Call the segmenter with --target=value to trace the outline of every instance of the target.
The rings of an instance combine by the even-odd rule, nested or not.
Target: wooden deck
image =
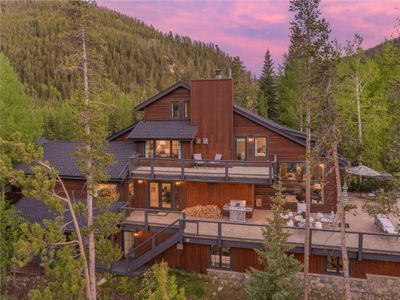
[[[232,223],[226,218],[219,220],[184,217],[184,233],[185,237],[190,237],[220,239],[247,242],[263,242],[262,228],[268,221],[272,214],[271,210],[262,210],[256,209],[253,214],[253,217],[245,223]],[[357,206],[356,210],[352,213],[347,213],[347,220],[350,226],[347,233],[346,240],[349,249],[357,250],[361,247],[363,251],[382,253],[394,253],[400,256],[400,235],[390,235],[380,233],[374,222],[374,218],[362,211],[362,200],[355,196],[351,196],[351,202]],[[150,226],[165,226],[170,224],[182,217],[182,213],[176,212],[146,213],[145,210],[133,210],[127,217],[125,222],[138,225],[146,223]],[[322,230],[313,228],[312,233],[312,243],[313,247],[319,247],[327,249],[337,249],[340,245],[340,229],[336,225],[332,226],[324,226]],[[285,230],[290,233],[289,242],[294,245],[304,245],[305,233],[303,228],[293,227],[289,227]],[[397,226],[396,220],[392,220],[393,224]],[[314,213],[311,217],[315,217]]]
[[[154,179],[177,180],[193,181],[224,182],[251,183],[271,183],[274,175],[273,162],[267,161],[224,161],[202,160],[203,161],[176,159],[158,159],[132,158],[130,166],[130,177],[140,179]]]

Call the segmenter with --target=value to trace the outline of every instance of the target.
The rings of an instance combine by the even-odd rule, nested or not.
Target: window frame
[[[325,274],[327,274],[341,276],[343,275],[343,264],[342,257],[340,256],[325,256],[324,262],[324,270]],[[330,257],[335,258],[336,262],[336,271],[328,271],[328,258]],[[351,262],[349,259],[349,274],[351,277]],[[341,265],[341,269],[340,271],[340,267]]]
[[[171,119],[176,120],[181,118],[181,108],[180,101],[174,100],[172,101],[170,101],[170,115]],[[174,117],[174,105],[177,105],[177,113],[176,117]]]
[[[173,210],[174,208],[174,186],[173,182],[165,181],[149,181],[148,184],[148,208],[152,209],[161,210]],[[171,206],[170,208],[166,208],[162,206],[162,185],[164,184],[168,184],[170,185],[171,195],[170,194],[171,200]],[[151,195],[150,188],[152,183],[157,184],[158,188],[158,206],[156,207],[152,207],[151,204]]]
[[[183,103],[184,108],[183,111],[185,120],[186,119],[190,119],[191,117],[191,101],[184,101],[184,105]]]
[[[219,247],[218,245],[210,245],[208,248],[208,268],[212,269],[223,270],[232,270],[232,247],[222,246]],[[222,267],[222,251],[223,253],[222,248],[225,247],[229,249],[229,267]],[[218,250],[218,266],[212,266],[212,247],[216,247]]]
[[[248,153],[247,136],[235,136],[234,139],[234,151],[233,156],[234,154],[234,160],[243,161],[247,161],[248,159]],[[239,160],[237,157],[237,140],[239,139],[244,139],[245,151],[244,149],[245,157],[243,160]]]
[[[182,141],[180,140],[164,140],[158,139],[160,140],[146,140],[144,144],[144,157],[150,159],[182,159]],[[170,153],[168,157],[164,157],[158,156],[156,154],[156,142],[159,141],[167,141],[169,144]],[[178,158],[173,157],[172,154],[172,147],[173,141],[178,142]],[[153,149],[152,153],[152,157],[147,156],[147,142],[151,142]]]
[[[258,135],[253,137],[253,157],[254,159],[258,159],[262,160],[264,159],[268,159],[269,153],[269,142],[268,136]],[[264,138],[265,140],[265,145],[266,149],[265,152],[265,156],[256,156],[256,139],[259,138]]]

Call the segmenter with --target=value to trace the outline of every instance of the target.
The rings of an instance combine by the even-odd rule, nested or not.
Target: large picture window
[[[211,245],[210,248],[210,256],[209,260],[210,264],[209,263],[210,267],[214,268],[223,269],[227,269],[227,270],[231,269],[231,258],[230,247],[219,247],[215,245]]]
[[[267,156],[267,138],[265,137],[255,137],[254,142],[254,154],[256,158],[266,158]]]
[[[301,202],[305,201],[305,185],[306,177],[305,166],[304,162],[281,162],[279,165],[279,174],[285,189],[283,195],[287,202]],[[312,167],[311,186],[311,199],[312,203],[317,204],[324,204],[324,188],[325,184],[324,177],[324,171],[325,167],[324,164],[316,164]]]
[[[152,158],[156,157],[159,158],[181,158],[181,142],[176,140],[147,140],[145,146],[145,157],[148,158]]]

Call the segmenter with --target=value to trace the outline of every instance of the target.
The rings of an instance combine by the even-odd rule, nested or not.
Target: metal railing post
[[[145,231],[149,231],[148,216],[148,211],[146,211],[144,212],[145,224]]]
[[[222,226],[221,222],[218,222],[218,247],[221,247],[222,242],[221,241],[222,230]]]
[[[359,233],[358,236],[358,260],[361,261],[362,259],[363,250],[362,252],[363,245],[363,233]]]
[[[150,173],[151,178],[155,178],[154,169],[154,160],[152,159],[150,159],[150,171],[151,175]]]

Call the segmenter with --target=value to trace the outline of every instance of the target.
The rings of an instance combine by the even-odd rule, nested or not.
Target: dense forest
[[[247,71],[239,57],[232,57],[220,50],[217,45],[208,44],[171,33],[165,34],[135,19],[100,7],[93,7],[94,30],[101,41],[100,45],[92,45],[96,53],[95,57],[105,66],[97,71],[107,85],[107,93],[102,95],[115,109],[110,110],[106,121],[108,132],[112,133],[130,124],[140,116],[134,113],[132,107],[176,81],[213,77],[215,69],[221,69],[225,75],[231,70],[235,85],[235,98],[236,102],[289,127],[304,130],[304,108],[300,106],[301,64],[288,52],[281,66],[274,65],[267,48],[261,77],[257,80]],[[73,99],[78,97],[81,78],[69,72],[68,65],[70,37],[66,33],[70,25],[63,12],[69,2],[2,2],[0,24],[1,51],[0,68],[8,72],[2,72],[2,90],[12,91],[12,95],[3,99],[10,99],[3,112],[10,111],[8,119],[12,130],[13,119],[29,120],[28,125],[35,129],[28,135],[30,139],[42,135],[50,139],[77,139],[76,116]],[[341,57],[337,64],[334,82],[334,93],[339,103],[342,123],[341,153],[355,163],[361,162],[367,165],[392,172],[400,171],[400,110],[400,93],[399,89],[400,59],[399,39],[389,40],[373,48],[363,50],[362,37],[356,36],[354,40],[340,46]],[[6,88],[5,82],[11,82],[15,89]],[[23,100],[13,101],[14,97]]]
[[[112,81],[113,87],[108,97],[117,109],[110,118],[110,133],[129,125],[136,116],[131,109],[135,103],[142,101],[179,80],[189,80],[195,78],[212,78],[216,69],[221,69],[225,75],[231,70],[236,83],[236,97],[238,102],[247,105],[255,102],[257,84],[238,57],[231,57],[219,49],[217,45],[194,41],[188,37],[176,35],[172,33],[164,34],[140,21],[100,7],[94,7],[93,18],[95,30],[102,42],[101,48],[95,45],[98,59],[102,60],[104,67],[101,75],[104,79]],[[74,133],[67,119],[73,115],[68,101],[76,96],[79,77],[70,75],[65,58],[70,55],[67,45],[71,40],[65,33],[70,24],[63,13],[68,3],[40,1],[41,2],[28,1],[30,2],[0,2],[1,12],[0,24],[1,30],[1,51],[10,61],[24,87],[24,91],[30,99],[31,108],[41,108],[42,118],[45,123],[44,136],[54,139],[74,139]]]

